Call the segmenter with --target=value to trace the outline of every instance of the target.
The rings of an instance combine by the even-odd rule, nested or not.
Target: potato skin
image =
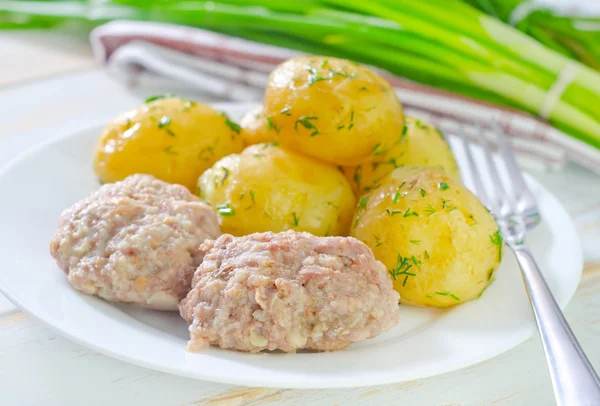
[[[223,156],[241,151],[244,147],[239,127],[225,115],[206,105],[178,98],[162,98],[150,102],[128,112],[112,121],[104,130],[97,144],[94,156],[94,168],[99,179],[105,183],[119,181],[132,174],[139,173],[150,174],[166,182],[182,184],[195,193],[198,176]]]
[[[405,124],[404,135],[389,151],[370,163],[344,167],[344,173],[359,196],[376,187],[384,177],[396,168],[403,166],[437,167],[445,172],[456,181],[460,181],[461,177],[457,163],[448,144],[438,129],[428,122],[409,116],[405,116]]]
[[[441,307],[448,307],[477,298],[492,281],[502,257],[502,239],[492,216],[470,191],[440,170],[432,168],[404,167],[395,170],[382,181],[381,185],[362,197],[359,201],[356,217],[350,235],[361,240],[373,249],[376,258],[385,264],[394,280],[394,287],[400,294],[403,301],[415,305]]]
[[[240,154],[233,154],[223,158],[201,176],[198,182],[199,196],[209,203],[221,215],[223,232],[239,236],[257,232],[273,231],[278,232],[287,230],[306,231],[318,236],[344,236],[348,234],[356,203],[351,187],[341,172],[335,167],[280,147],[275,143],[255,144],[247,148]]]
[[[404,117],[402,107],[389,83],[367,67],[342,59],[310,56],[291,59],[278,66],[271,74],[265,93],[264,104],[264,114],[278,131],[278,140],[282,146],[298,151],[326,162],[338,165],[354,165],[371,161],[388,150],[402,134]]]
[[[276,134],[275,130],[265,117],[264,114],[263,107],[260,106],[250,111],[241,119],[240,124],[242,128],[241,133],[243,139],[246,146],[262,143],[275,142],[276,138]]]

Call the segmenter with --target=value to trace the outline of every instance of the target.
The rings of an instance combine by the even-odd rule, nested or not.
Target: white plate
[[[186,324],[174,313],[162,313],[111,304],[73,290],[48,253],[48,244],[56,228],[56,222],[60,212],[99,186],[91,166],[91,155],[100,129],[90,129],[43,145],[16,159],[0,172],[0,289],[16,304],[70,339],[115,358],[161,371],[200,379],[253,386],[301,388],[351,387],[406,381],[448,372],[486,360],[515,346],[530,337],[535,328],[517,264],[508,251],[495,282],[480,299],[449,310],[437,310],[401,306],[401,321],[394,329],[374,339],[355,344],[342,351],[326,353],[270,354],[247,354],[213,348],[197,354],[185,353],[187,334]],[[574,293],[580,279],[583,262],[577,234],[569,216],[557,200],[530,177],[526,178],[538,199],[544,222],[529,235],[528,241],[559,304],[564,307]],[[228,105],[223,108],[235,118],[248,110],[248,105]],[[459,162],[464,162],[462,152],[459,147],[455,151]]]

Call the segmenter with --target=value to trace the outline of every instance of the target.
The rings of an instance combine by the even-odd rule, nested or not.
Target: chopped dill
[[[376,156],[382,155],[385,152],[381,149],[381,145],[382,144],[378,143],[372,149],[371,155]]]
[[[437,212],[436,211],[430,204],[424,211],[428,216],[429,217],[430,217]]]
[[[217,208],[217,212],[222,216],[233,216],[236,214],[235,209],[229,206],[229,204],[224,204],[226,205],[220,205],[215,208]]]
[[[502,256],[502,249],[503,239],[501,235],[499,230],[497,230],[494,234],[490,236],[491,243],[498,246],[498,262],[501,262]]]
[[[240,133],[241,129],[241,127],[236,123],[231,120],[226,113],[221,113],[221,116],[223,116],[225,121],[225,124],[233,131],[237,133]]]
[[[318,134],[319,134],[319,129],[309,120],[317,120],[319,119],[315,116],[301,116],[301,117],[297,119],[294,125],[294,129],[298,132],[298,126],[299,124],[303,126],[305,128],[309,130],[313,130],[310,136],[314,136]]]
[[[163,152],[168,155],[178,155],[178,153],[174,151],[173,150],[173,145],[169,145],[163,149]]]
[[[407,257],[403,257],[399,252],[397,255],[397,262],[395,268],[389,271],[395,281],[400,275],[405,275],[403,282],[403,286],[405,286],[409,276],[416,276],[416,273],[409,272],[413,265],[409,264],[409,260]]]
[[[368,196],[363,196],[359,201],[359,207],[362,208],[366,208],[368,201]]]
[[[412,211],[410,207],[408,207],[403,216],[404,217],[414,216],[418,217],[420,215],[416,212]]]
[[[278,126],[273,120],[271,117],[266,117],[267,125],[269,131],[271,130],[275,130],[278,134],[280,131],[280,130]]]
[[[221,167],[224,173],[221,179],[221,186],[223,186],[225,182],[229,175],[229,170],[227,168],[223,167]]]

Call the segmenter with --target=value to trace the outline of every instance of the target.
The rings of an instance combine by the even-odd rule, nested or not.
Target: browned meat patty
[[[191,323],[188,350],[198,350],[213,344],[225,348],[253,352],[279,349],[290,353],[298,349],[331,350],[341,349],[354,342],[373,337],[388,330],[398,322],[398,307],[399,295],[393,288],[392,281],[383,264],[375,259],[370,248],[355,238],[335,237],[317,237],[307,233],[289,231],[281,233],[258,233],[242,237],[223,235],[215,241],[207,241],[200,247],[205,253],[204,260],[194,275],[192,289],[179,306],[183,318]]]
[[[67,273],[69,282],[77,289],[86,293],[99,296],[109,301],[124,302],[161,310],[177,310],[178,302],[190,291],[193,272],[202,261],[203,253],[199,247],[206,239],[215,239],[221,234],[218,219],[213,209],[201,202],[183,186],[168,184],[149,175],[133,175],[120,182],[103,186],[89,196],[63,212],[59,220],[59,228],[50,244],[50,251],[60,267]]]

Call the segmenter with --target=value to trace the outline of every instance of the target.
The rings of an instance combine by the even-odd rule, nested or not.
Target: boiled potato
[[[478,297],[492,281],[502,257],[502,239],[492,216],[470,191],[437,168],[402,167],[394,170],[374,189],[360,199],[351,235],[361,240],[373,249],[376,258],[385,264],[394,280],[395,289],[400,293],[403,302],[424,306],[447,307],[468,301]]]
[[[351,187],[341,172],[334,167],[280,147],[275,143],[253,145],[247,148],[240,154],[233,154],[223,158],[201,176],[198,182],[199,196],[217,210],[222,219],[222,231],[238,236],[258,232],[270,231],[277,232],[287,230],[307,231],[317,236],[336,235],[347,235],[349,230],[356,203]]]
[[[199,103],[172,97],[153,100],[117,118],[106,127],[97,144],[94,159],[94,169],[101,182],[113,182],[121,180],[132,174],[139,173],[151,174],[164,181],[181,184],[195,191],[198,176],[222,157],[229,154],[239,152],[243,149],[243,140],[239,133],[240,127],[223,114],[208,106]]]
[[[274,142],[276,137],[276,132],[271,123],[265,118],[262,105],[252,110],[245,115],[240,122],[241,130],[241,134],[245,144],[247,146],[261,143]]]
[[[456,181],[461,181],[460,173],[455,159],[449,146],[439,131],[432,125],[423,120],[407,116],[405,120],[405,136],[388,151],[373,162],[352,167],[344,166],[344,172],[357,194],[362,195],[378,185],[381,180],[394,169],[403,166],[437,167],[445,172]]]
[[[404,124],[402,107],[389,83],[367,67],[342,59],[311,56],[294,58],[280,65],[271,73],[264,99],[264,114],[276,131],[281,145],[332,164],[341,165],[354,165],[372,161],[392,147],[401,135]]]

